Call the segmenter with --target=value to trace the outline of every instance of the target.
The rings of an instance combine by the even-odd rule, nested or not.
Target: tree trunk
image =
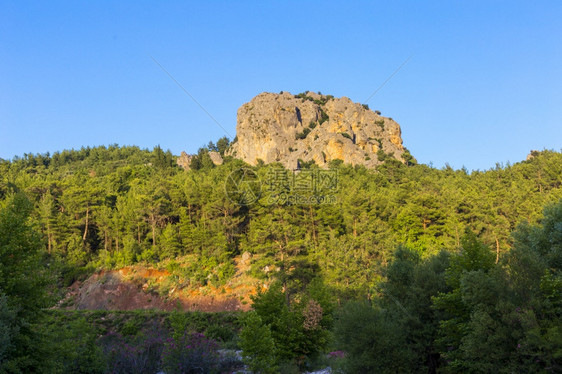
[[[497,236],[494,235],[496,244],[496,259],[495,263],[497,264],[499,260],[499,252],[500,248],[499,241],[497,237]]]
[[[312,205],[310,205],[309,208],[311,222],[312,230],[312,235],[313,241],[315,244],[315,246],[318,246],[315,223],[313,212]]]
[[[460,239],[458,230],[458,226],[455,227],[456,235],[456,246],[459,247],[460,245]]]
[[[83,241],[85,241],[87,236],[89,220],[89,206],[87,206],[86,215],[85,223],[85,227],[83,237]]]
[[[153,214],[151,216],[152,237],[152,243],[154,247],[156,245],[155,238],[155,218]]]
[[[47,229],[48,247],[48,253],[51,254],[52,246],[52,236],[49,222],[47,225]]]

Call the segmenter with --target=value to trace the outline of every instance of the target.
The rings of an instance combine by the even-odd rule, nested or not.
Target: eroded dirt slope
[[[255,294],[260,282],[247,275],[248,264],[241,259],[237,259],[237,273],[226,285],[218,287],[208,286],[193,289],[176,286],[168,288],[162,287],[172,275],[168,271],[141,267],[127,267],[117,270],[105,270],[97,272],[82,282],[76,282],[70,287],[65,299],[60,302],[60,307],[68,309],[107,310],[129,310],[144,309],[173,310],[178,308],[184,310],[211,312],[246,310],[250,308],[251,301],[250,296]]]

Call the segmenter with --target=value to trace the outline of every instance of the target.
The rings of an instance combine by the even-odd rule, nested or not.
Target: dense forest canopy
[[[342,373],[449,372],[558,372],[562,366],[562,303],[562,154],[552,151],[534,152],[528,160],[483,171],[440,169],[418,164],[410,154],[403,164],[387,154],[376,171],[332,161],[329,169],[320,169],[313,163],[299,163],[299,171],[261,163],[254,167],[224,155],[229,143],[224,139],[199,150],[188,171],[177,166],[174,155],[156,146],[152,151],[118,146],[89,148],[46,155],[29,155],[0,163],[0,372],[154,372],[163,368],[168,372],[186,372],[178,362],[205,362],[207,372],[220,372],[220,364],[235,368],[240,362],[219,360],[218,346],[241,348],[244,362],[256,373],[285,373],[330,365]],[[49,309],[73,281],[101,269],[113,269],[136,264],[168,270],[167,285],[187,289],[209,285],[221,288],[239,274],[238,259],[250,258],[247,281],[259,284],[250,313],[217,318],[185,314],[135,314],[119,317]],[[209,156],[209,150],[221,153],[225,163],[216,166]],[[241,189],[240,177],[251,176],[251,190]],[[303,189],[316,177],[328,180]],[[299,198],[279,199],[288,195]]]
[[[264,273],[263,268],[270,264],[294,273],[294,277],[307,277],[307,272],[321,275],[341,295],[370,295],[381,276],[381,269],[388,261],[398,244],[403,244],[426,257],[441,250],[458,248],[463,233],[468,229],[497,252],[499,258],[513,247],[510,235],[520,221],[536,222],[544,205],[562,198],[562,154],[552,151],[535,152],[529,160],[511,165],[499,165],[488,171],[454,170],[448,167],[439,169],[409,161],[406,165],[390,157],[375,171],[334,162],[331,166],[337,173],[337,188],[332,192],[337,200],[328,204],[271,204],[271,197],[285,187],[266,188],[273,165],[249,166],[239,160],[226,157],[223,165],[216,166],[207,159],[206,148],[224,153],[226,147],[223,139],[201,150],[192,163],[198,169],[186,171],[176,165],[174,156],[157,146],[151,151],[128,146],[97,147],[39,155],[29,155],[0,163],[0,199],[5,199],[17,192],[24,192],[33,204],[32,219],[42,233],[47,251],[65,264],[68,283],[78,269],[112,268],[141,263],[172,268],[185,280],[184,285],[196,286],[210,282],[222,284],[234,274],[233,257],[245,252],[253,254],[253,276],[267,279],[273,273]],[[251,169],[259,176],[263,185],[261,197],[256,203],[245,206],[231,201],[224,187],[228,175],[241,167]],[[302,164],[303,168],[316,169],[315,164]]]

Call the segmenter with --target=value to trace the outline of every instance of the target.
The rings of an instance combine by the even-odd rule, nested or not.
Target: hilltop
[[[331,160],[341,160],[345,163],[373,168],[382,163],[385,158],[390,156],[402,161],[405,151],[402,142],[400,126],[391,118],[383,117],[380,112],[371,111],[367,105],[355,103],[346,97],[338,98],[328,95],[310,92],[293,95],[287,92],[278,93],[261,93],[239,108],[237,116],[237,136],[227,154],[255,166],[260,160],[266,163],[280,162],[288,168],[296,168],[299,161],[308,162],[313,161],[320,166],[326,166]]]

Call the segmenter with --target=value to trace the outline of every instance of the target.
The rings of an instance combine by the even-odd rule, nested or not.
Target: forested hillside
[[[455,250],[467,228],[495,251],[498,257],[508,252],[512,246],[510,234],[521,221],[535,222],[546,204],[562,199],[562,154],[550,151],[535,152],[530,160],[485,171],[438,169],[416,163],[412,158],[405,164],[389,158],[375,170],[332,162],[331,167],[337,175],[337,186],[333,187],[334,202],[323,204],[271,204],[271,196],[279,193],[279,186],[271,185],[271,171],[276,165],[260,165],[253,167],[227,156],[223,165],[217,166],[205,160],[205,151],[200,152],[195,164],[198,170],[185,171],[176,165],[174,156],[158,147],[150,151],[132,147],[109,146],[67,151],[50,155],[29,155],[0,163],[0,199],[5,199],[17,191],[24,192],[33,204],[32,219],[43,235],[46,251],[64,264],[63,274],[67,285],[80,273],[102,268],[117,268],[138,263],[170,269],[180,287],[196,287],[207,284],[225,284],[235,272],[233,259],[246,251],[252,255],[251,276],[263,279],[282,277],[300,285],[318,275],[342,297],[372,295],[381,276],[381,271],[399,244],[403,244],[426,258],[442,249]],[[228,174],[242,167],[254,170],[262,181],[261,198],[253,204],[240,205],[230,200],[224,187]],[[316,169],[314,164],[303,164],[303,168]],[[208,147],[220,150],[211,143]]]
[[[562,366],[561,291],[562,154],[550,151],[534,152],[529,160],[484,171],[439,169],[417,164],[410,155],[401,162],[381,154],[384,163],[374,170],[332,162],[326,170],[304,161],[296,172],[261,163],[253,167],[226,155],[224,164],[217,166],[209,159],[208,149],[225,154],[225,140],[199,150],[188,172],[176,165],[174,156],[158,147],[150,151],[132,147],[97,147],[46,155],[29,155],[0,163],[0,372],[103,373],[148,373],[231,372],[243,367],[239,356],[224,356],[241,348],[243,363],[255,373],[293,373],[329,366],[338,373],[454,372],[559,372]],[[213,288],[225,293],[233,281],[253,283],[252,312],[221,315],[174,312],[84,312],[52,308],[70,284],[99,270],[119,269],[131,265],[167,275],[159,295],[174,301],[170,288],[191,291]],[[302,182],[328,177],[329,183],[306,184]],[[248,186],[240,183],[239,176],[251,176]]]

